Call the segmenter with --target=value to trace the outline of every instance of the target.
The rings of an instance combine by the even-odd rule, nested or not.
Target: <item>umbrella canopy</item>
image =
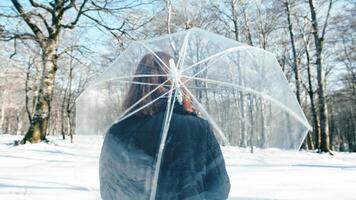
[[[112,124],[121,122],[140,113],[149,114],[155,110],[156,103],[165,101],[164,114],[161,123],[159,143],[160,147],[156,153],[155,161],[153,169],[160,168],[172,116],[177,105],[189,104],[192,111],[208,122],[220,144],[245,147],[252,146],[264,148],[299,149],[310,126],[275,57],[272,53],[197,28],[193,28],[188,30],[167,35],[148,40],[133,42],[107,70],[94,80],[77,100],[76,105],[76,133],[81,135],[96,134],[105,134]],[[152,200],[155,195],[155,184],[160,170],[153,170],[149,192]],[[145,93],[139,98],[132,98],[128,104],[127,96],[134,96],[130,94],[134,85],[140,87]],[[151,57],[160,65],[160,69],[152,69],[149,63],[142,65],[142,61]]]
[[[277,60],[273,54],[262,49],[246,45],[224,37],[196,28],[144,41],[133,42],[110,67],[95,80],[89,86],[77,100],[76,134],[105,134],[106,130],[110,125],[119,120],[131,115],[140,108],[123,110],[123,102],[131,84],[153,84],[148,82],[135,82],[134,77],[165,76],[161,74],[136,73],[136,68],[141,59],[148,54],[158,55],[155,52],[164,52],[172,56],[175,63],[167,67],[163,62],[162,67],[167,68],[166,78],[184,83],[174,85],[172,92],[177,87],[183,87],[191,96],[191,100],[200,116],[208,120],[214,128],[219,139],[224,145],[245,146],[251,142],[254,146],[266,148],[298,149],[310,126],[285,77]],[[169,91],[165,95],[154,100],[168,96]]]

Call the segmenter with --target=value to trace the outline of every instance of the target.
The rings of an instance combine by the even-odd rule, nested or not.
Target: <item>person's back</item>
[[[179,200],[184,199],[226,199],[230,188],[229,179],[227,175],[223,158],[218,144],[207,122],[194,114],[184,111],[181,105],[176,104],[171,121],[158,178],[156,199],[175,199]],[[148,199],[150,194],[153,169],[154,163],[158,149],[162,124],[164,116],[164,110],[151,116],[143,117],[131,117],[119,123],[115,124],[110,128],[105,140],[100,161],[100,169],[101,195],[104,200],[111,199]],[[116,163],[121,166],[111,165]],[[118,159],[114,161],[111,159]]]
[[[121,108],[123,112],[119,122],[111,126],[107,133],[103,145],[100,158],[100,190],[103,200],[131,200],[150,199],[151,190],[155,199],[174,200],[226,199],[230,189],[229,181],[220,147],[207,121],[198,117],[190,99],[190,91],[180,88],[184,86],[179,77],[171,77],[177,70],[172,57],[163,51],[145,55],[138,64],[136,72]],[[175,102],[172,116],[167,115],[167,102]],[[158,151],[160,144],[165,144],[163,151]],[[163,142],[162,137],[167,132],[167,137]],[[165,127],[169,125],[168,133]],[[156,165],[161,167],[155,170]]]

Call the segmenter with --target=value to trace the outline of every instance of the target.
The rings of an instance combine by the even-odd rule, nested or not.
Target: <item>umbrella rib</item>
[[[168,94],[170,92],[168,91],[164,93],[158,97],[151,101],[145,105],[131,112],[132,113],[127,114],[127,111],[126,114],[128,115],[123,116],[125,115],[120,115],[123,117],[120,117],[118,121],[115,122],[117,123],[124,120],[125,119],[126,119],[131,116],[143,109],[147,107],[163,97],[164,96]]]
[[[269,52],[255,47],[247,46],[240,46],[238,47],[233,47],[212,55],[202,60],[198,61],[198,62],[187,67],[183,70],[182,69],[182,73],[200,64],[217,57],[221,55],[231,53],[237,51],[248,49],[254,49],[265,52],[266,53],[272,54],[274,56],[273,54]]]
[[[226,86],[230,86],[235,88],[239,88],[240,90],[255,94],[269,100],[277,105],[281,107],[286,111],[298,121],[302,123],[305,126],[310,129],[311,128],[309,124],[302,119],[294,112],[289,108],[279,101],[275,99],[268,95],[262,93],[253,89],[238,85],[239,84],[230,83],[222,81],[214,80],[205,78],[201,78],[193,77],[182,75],[182,77],[189,79],[199,80],[200,81],[205,81],[214,84],[218,84]]]
[[[246,117],[238,117],[238,119],[246,121],[245,122],[245,123],[248,127],[252,127],[252,125],[248,122]],[[189,100],[189,101],[192,105],[193,102],[189,97],[187,94],[183,93],[183,95],[187,98],[185,99]]]
[[[142,85],[153,86],[158,86],[161,84],[156,84],[145,82],[134,81],[124,80],[118,80],[121,82],[126,82],[138,85]],[[166,85],[161,85],[164,86],[169,86],[172,84],[168,84]]]
[[[158,152],[155,166],[154,171],[151,188],[150,200],[154,200],[156,196],[157,186],[159,173],[162,159],[163,153],[165,146],[166,140],[168,133],[169,128],[171,119],[172,117],[177,91],[173,89],[175,89],[175,84],[172,84],[170,90],[167,92],[169,92],[168,103],[167,103],[165,115],[164,122],[162,130],[162,134],[161,138]],[[173,94],[172,94],[174,91],[174,98],[172,99]]]
[[[158,64],[162,69],[163,70],[164,70],[161,64],[163,64],[164,67],[169,70],[169,68],[156,53],[143,42],[140,42],[146,49],[152,53],[155,58],[159,61]]]
[[[135,81],[129,80],[123,80],[117,79],[119,80],[115,80],[119,82],[130,83],[138,85],[142,85],[153,86],[162,86],[160,85],[162,84],[157,84],[146,82]],[[172,84],[165,84],[167,85],[161,85],[163,86],[169,86]]]
[[[125,116],[130,110],[136,106],[150,95],[161,87],[170,80],[168,80],[164,81],[164,82],[153,89],[148,93],[142,97],[142,98],[137,101],[127,109],[126,110],[119,118],[119,121],[123,121],[120,119]],[[142,107],[147,107],[146,105]]]
[[[196,73],[194,74],[192,74],[194,75],[190,77],[194,77],[198,76],[198,75],[212,66],[212,64],[213,64],[218,60],[213,61],[212,63],[210,63],[202,69]],[[187,84],[185,83],[189,82],[189,80],[188,78],[185,82],[184,80],[184,84]]]
[[[94,83],[96,84],[91,85],[90,84],[88,88],[91,88],[98,85],[102,84],[103,82],[114,81],[123,79],[136,78],[157,77],[168,77],[168,75],[166,74],[142,74],[140,75],[141,74],[137,75],[123,76],[118,77],[114,77],[109,79],[105,79],[101,81]]]
[[[182,65],[183,62],[184,64],[184,61],[186,54],[187,47],[189,35],[190,35],[190,32],[188,32],[185,36],[182,47],[181,48],[179,55],[180,55],[180,56],[177,63],[177,68],[179,69]]]
[[[193,100],[204,113],[204,115],[208,118],[211,123],[211,124],[217,131],[219,135],[225,144],[229,145],[229,142],[217,124],[213,119],[208,113],[198,100],[197,100],[189,89],[180,81],[179,81],[181,85],[185,90],[187,92],[188,92],[190,96]]]

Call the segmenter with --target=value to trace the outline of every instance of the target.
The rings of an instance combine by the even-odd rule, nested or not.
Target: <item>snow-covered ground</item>
[[[348,199],[352,200],[356,199],[356,154],[340,153],[335,153],[335,156],[305,152],[291,152],[276,150],[257,150],[254,154],[250,154],[248,150],[228,147],[223,149],[232,186],[229,199],[254,200],[311,199],[315,200],[322,199],[335,199],[339,200]],[[20,138],[15,136],[0,135],[0,200],[7,200],[63,200],[81,200],[99,199],[98,180],[98,171],[97,167],[101,141],[100,137],[84,137],[76,138],[74,144],[51,137],[52,142],[48,144],[24,145],[16,147],[8,146],[12,141]]]

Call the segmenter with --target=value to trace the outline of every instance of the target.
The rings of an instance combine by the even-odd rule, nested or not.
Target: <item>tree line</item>
[[[63,138],[74,136],[75,119],[75,100],[95,76],[101,72],[126,48],[130,41],[149,38],[193,27],[199,27],[225,36],[241,42],[273,52],[277,57],[283,71],[289,82],[313,129],[306,138],[303,148],[327,152],[331,150],[356,152],[355,73],[355,49],[354,40],[355,24],[353,15],[356,5],[352,0],[323,0],[319,1],[283,0],[262,1],[258,0],[229,0],[215,1],[211,0],[195,1],[179,0],[175,1],[153,0],[128,1],[110,0],[89,1],[85,0],[55,0],[51,1],[21,0],[13,0],[0,4],[0,78],[0,133],[25,135],[19,143],[35,143],[45,140],[47,135],[61,134]],[[237,93],[235,97],[238,102],[256,102],[261,100],[244,98]],[[245,145],[249,142],[247,136],[239,140],[241,145]],[[241,114],[247,116],[250,111],[240,107]],[[268,110],[268,107],[256,107],[256,110]],[[245,124],[241,124],[240,129],[249,129]]]

